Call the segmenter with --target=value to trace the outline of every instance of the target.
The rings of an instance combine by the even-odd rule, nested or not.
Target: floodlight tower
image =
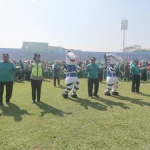
[[[126,20],[122,20],[121,23],[121,30],[123,30],[124,31],[123,38],[123,61],[124,63],[125,56],[125,30],[128,30],[128,20],[124,19]]]

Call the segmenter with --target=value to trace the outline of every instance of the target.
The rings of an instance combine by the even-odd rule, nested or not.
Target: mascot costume
[[[116,73],[117,65],[116,67],[117,60],[116,58],[113,54],[107,53],[104,55],[106,66],[107,64],[106,73],[106,80],[107,88],[104,93],[106,93],[104,94],[110,96],[111,94],[110,95],[110,90],[112,90],[112,95],[118,95],[117,89],[118,87],[118,77],[116,77]]]
[[[68,95],[70,91],[71,93],[71,97],[76,98],[77,98],[77,96],[76,92],[79,88],[79,80],[77,76],[77,72],[80,72],[81,68],[80,66],[81,64],[80,62],[78,67],[76,67],[75,63],[76,65],[76,58],[75,54],[69,51],[68,51],[66,55],[66,65],[64,65],[64,72],[66,75],[65,83],[66,85],[66,89],[62,95],[64,98],[68,98]]]

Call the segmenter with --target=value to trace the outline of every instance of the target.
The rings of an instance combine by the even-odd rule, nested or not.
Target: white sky
[[[123,31],[121,31],[121,20],[127,19],[129,23],[128,29],[126,32],[126,46],[131,46],[135,44],[138,44],[142,46],[142,48],[150,48],[150,0],[0,0],[0,48],[21,48],[23,41],[36,42],[47,42],[51,45],[56,46],[61,46],[67,48],[78,49],[88,51],[120,51],[123,46]]]

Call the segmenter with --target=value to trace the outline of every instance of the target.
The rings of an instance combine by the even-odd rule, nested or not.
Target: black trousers
[[[132,77],[132,90],[131,88],[132,92],[137,92],[138,93],[139,92],[140,82],[140,75],[136,74],[133,74]]]
[[[4,102],[3,101],[3,95],[4,89],[4,85],[6,85],[6,102],[9,102],[11,98],[13,89],[13,81],[9,81],[11,82],[0,82],[0,103]]]
[[[99,87],[99,82],[98,78],[94,79],[90,78],[88,78],[88,95],[91,96],[92,96],[93,85],[94,83],[94,95],[97,95]]]
[[[42,80],[35,80],[31,79],[32,95],[32,100],[35,101],[36,99],[36,92],[37,94],[37,100],[40,101],[41,92]]]
[[[26,74],[26,80],[29,81],[30,79],[31,71],[27,71]]]
[[[98,75],[99,82],[102,82],[103,76],[103,72],[99,72]]]
[[[56,79],[59,86],[60,82],[59,76],[57,77],[54,76],[54,86],[56,86]]]
[[[146,81],[147,80],[147,76],[146,72],[142,73],[141,74],[141,80]]]

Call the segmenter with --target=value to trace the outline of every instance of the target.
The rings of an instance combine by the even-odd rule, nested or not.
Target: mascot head
[[[76,61],[76,57],[74,53],[69,51],[68,51],[66,55],[66,64],[73,65],[77,62],[74,61]]]
[[[107,52],[104,56],[106,65],[115,65],[117,62],[117,58],[115,57],[116,56],[112,54],[108,52],[108,54]]]

